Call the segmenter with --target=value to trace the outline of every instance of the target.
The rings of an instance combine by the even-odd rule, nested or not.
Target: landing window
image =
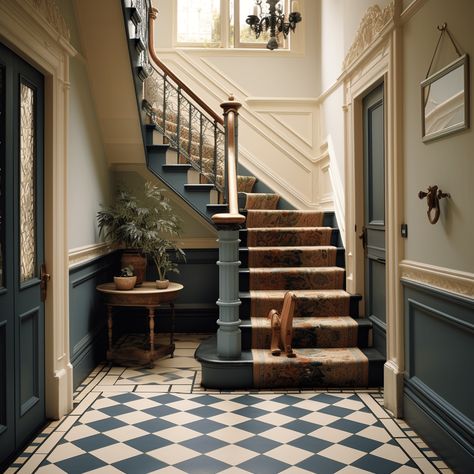
[[[256,14],[255,5],[255,0],[177,0],[177,10],[176,45],[186,47],[233,48],[265,48],[269,38],[269,32],[263,32],[257,40],[246,21],[248,15]],[[289,41],[284,39],[281,33],[277,38],[280,49],[289,49]],[[280,0],[284,12],[288,13],[289,0]],[[268,12],[268,6],[264,0],[262,6],[263,13]]]

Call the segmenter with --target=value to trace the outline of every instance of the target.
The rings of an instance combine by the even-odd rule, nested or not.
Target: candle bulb
[[[298,12],[299,10],[299,2],[297,0],[293,0],[292,5],[292,12]]]
[[[258,6],[256,5],[254,5],[253,10],[253,15],[257,16],[259,15]]]

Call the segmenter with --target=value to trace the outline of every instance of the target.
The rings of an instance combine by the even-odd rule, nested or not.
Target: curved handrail
[[[191,98],[219,124],[224,125],[224,120],[184,83],[157,57],[154,46],[154,22],[157,18],[158,10],[151,6],[149,13],[149,36],[148,47],[151,58],[160,69],[168,76]]]

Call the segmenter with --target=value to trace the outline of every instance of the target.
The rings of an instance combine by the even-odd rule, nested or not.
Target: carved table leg
[[[154,308],[149,307],[151,308],[148,308],[149,324],[149,329],[150,335],[149,333],[150,347],[150,358],[151,362],[153,360],[155,344],[154,346],[154,341],[155,333],[154,335],[155,320],[154,322],[155,313]]]
[[[110,358],[112,353],[113,337],[113,322],[112,311],[112,307],[111,305],[107,305],[108,325],[108,346],[109,358]]]

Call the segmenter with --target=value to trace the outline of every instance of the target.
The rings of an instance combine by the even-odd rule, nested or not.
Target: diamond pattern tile
[[[32,472],[49,474],[76,473],[117,474],[121,473],[206,474],[273,474],[340,473],[344,474],[441,472],[438,466],[446,466],[403,421],[392,419],[379,403],[382,397],[377,393],[340,391],[316,392],[295,390],[286,393],[258,392],[208,392],[193,384],[200,379],[200,373],[189,361],[198,341],[183,334],[178,341],[181,352],[175,365],[171,358],[153,368],[137,369],[99,366],[75,392],[81,410],[44,430],[6,472],[27,471],[27,460],[34,456],[39,460]],[[59,433],[62,437],[56,445],[52,441]],[[102,379],[108,381],[106,386],[96,385]]]

